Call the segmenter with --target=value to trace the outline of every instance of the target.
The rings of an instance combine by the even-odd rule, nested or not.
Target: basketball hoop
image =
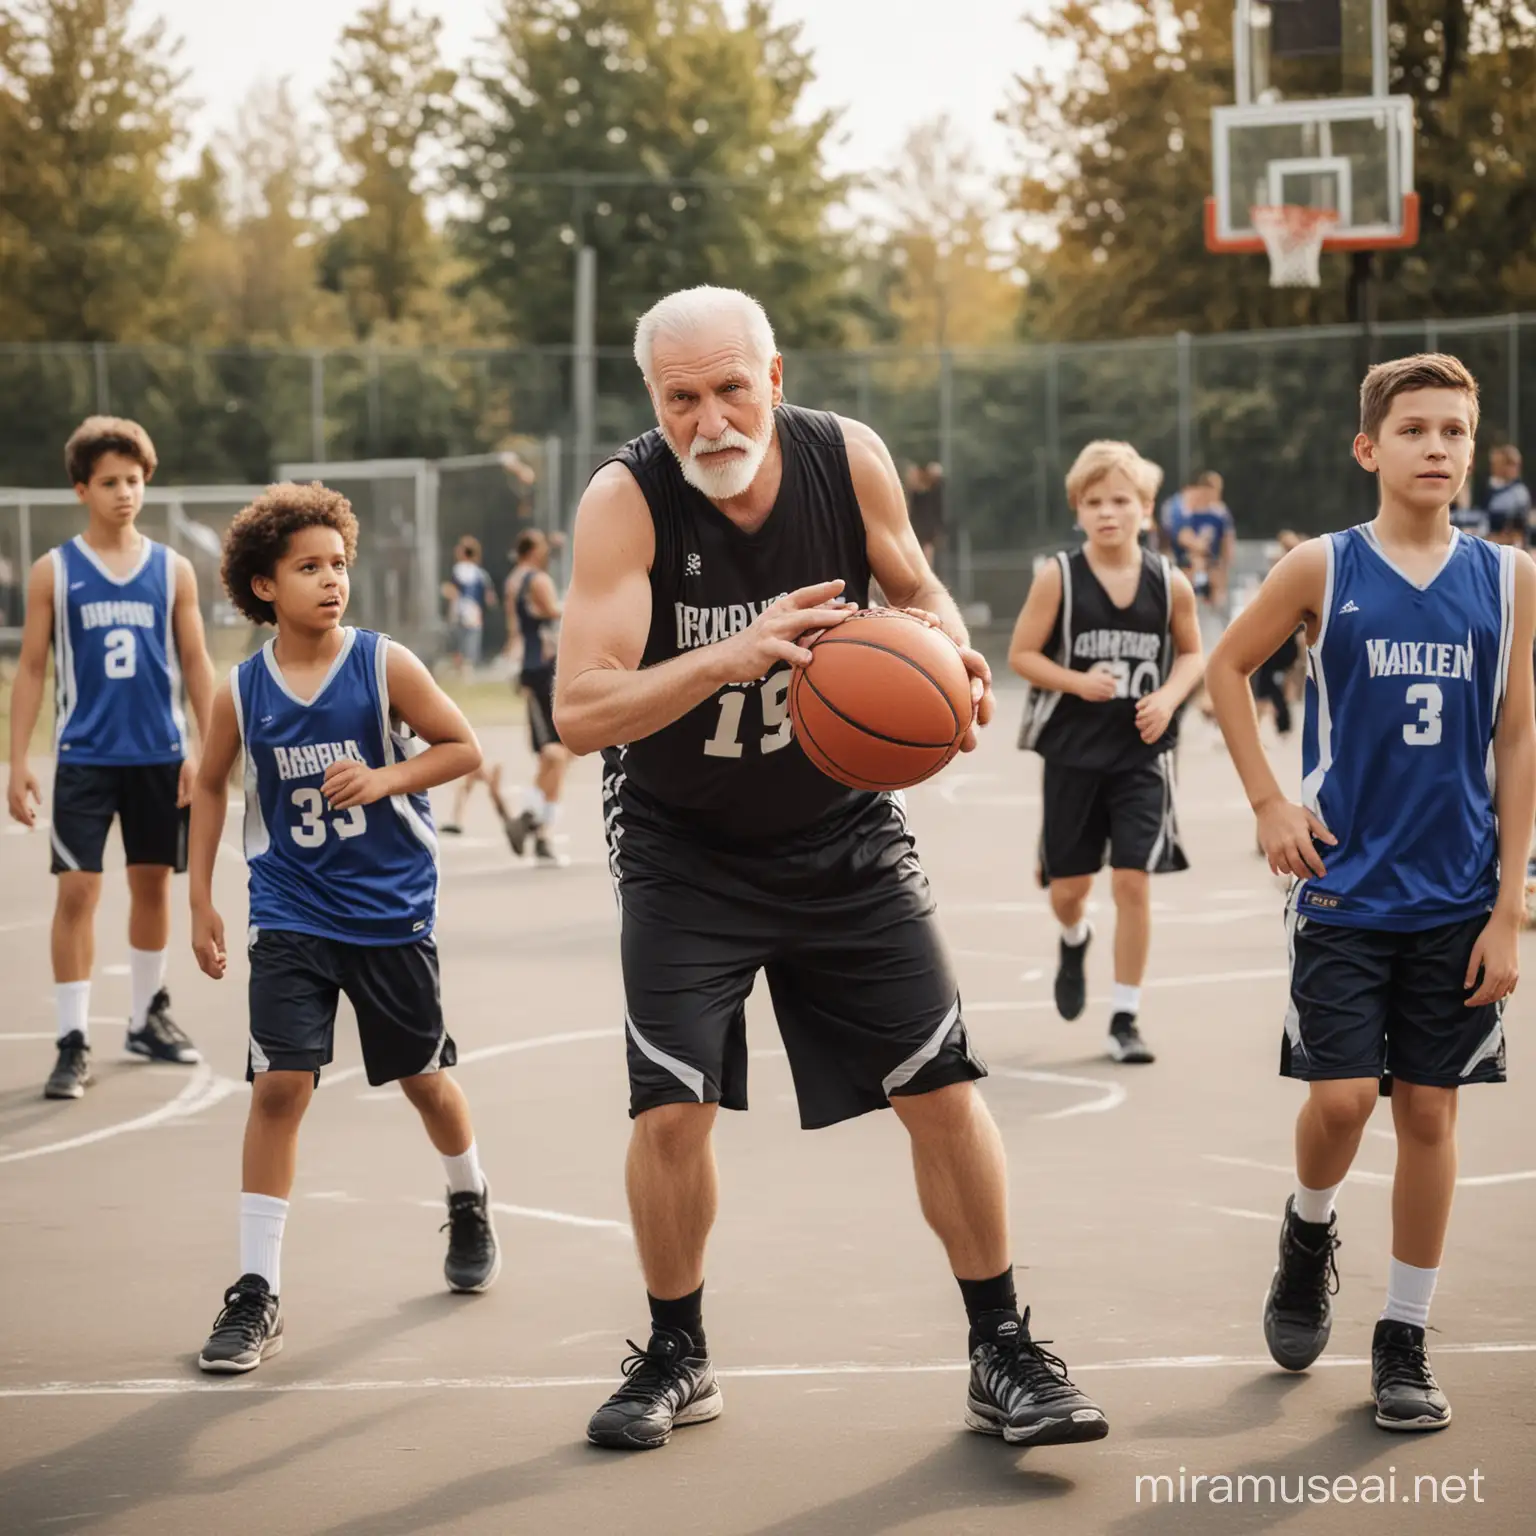
[[[1320,258],[1325,240],[1339,223],[1339,212],[1334,209],[1292,205],[1252,207],[1250,211],[1253,226],[1262,238],[1270,259],[1272,287],[1320,287]]]

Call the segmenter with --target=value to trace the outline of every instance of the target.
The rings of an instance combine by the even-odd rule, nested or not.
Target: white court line
[[[1277,1218],[1274,1212],[1264,1212],[1218,1205],[1204,1205],[1196,1204],[1197,1208],[1237,1218],[1251,1219],[1273,1224]]]
[[[1536,1168],[1499,1174],[1457,1177],[1456,1182],[1457,1187],[1488,1187],[1536,1181]],[[1201,1155],[1208,1161],[1295,1177],[1294,1168],[1245,1158],[1210,1153]],[[1378,1186],[1392,1186],[1394,1175],[1351,1169],[1345,1179]]]
[[[1143,989],[1168,989],[1188,986],[1222,984],[1238,981],[1272,979],[1289,976],[1289,970],[1284,967],[1222,972],[1183,976],[1154,978],[1143,983]],[[964,1013],[983,1013],[1055,1009],[1054,1001],[1049,999],[982,1002],[966,1002],[963,1006]],[[1098,1005],[1108,1004],[1112,999],[1092,995],[1087,1003]]]
[[[1060,1110],[1031,1117],[1045,1120],[1057,1120],[1084,1114],[1103,1113],[1119,1107],[1127,1100],[1127,1090],[1123,1085],[1099,1079],[1044,1071],[997,1067],[991,1069],[991,1075],[1031,1081],[1095,1089],[1100,1096]]]
[[[169,1396],[202,1393],[255,1394],[352,1393],[416,1391],[526,1391],[611,1387],[614,1376],[609,1376],[362,1379],[335,1381],[209,1381],[187,1377],[89,1382],[50,1382],[0,1389],[0,1399],[133,1396]],[[716,1369],[718,1377],[736,1380],[958,1374],[969,1369],[968,1362],[849,1363],[799,1364]],[[1269,1356],[1195,1355],[1112,1360],[1072,1365],[1072,1375],[1169,1370],[1262,1369],[1271,1373],[1277,1369]],[[1435,1355],[1519,1355],[1536,1353],[1536,1342],[1490,1342],[1460,1345],[1436,1343]],[[1369,1367],[1369,1357],[1324,1356],[1309,1369]]]
[[[51,925],[51,918],[26,920],[0,924],[0,933],[5,933],[45,927]]]
[[[627,1223],[610,1219],[589,1217],[542,1208],[536,1208],[494,1201],[490,1205],[494,1212],[526,1218],[591,1229],[611,1230],[625,1236],[632,1236],[632,1229]],[[442,1200],[419,1200],[411,1202],[419,1207],[440,1210],[444,1207]]]
[[[621,1038],[622,1031],[611,1028],[561,1033],[502,1043],[466,1052],[459,1056],[456,1065],[460,1067],[507,1054],[547,1047],[603,1039],[612,1040]],[[321,1087],[331,1086],[364,1075],[364,1066],[356,1065],[322,1077]],[[389,1085],[383,1088],[370,1090],[357,1096],[361,1100],[392,1099],[398,1097],[397,1085]]]
[[[57,1037],[54,1031],[40,1032],[5,1033],[0,1035],[0,1041],[32,1042],[41,1041],[54,1041]]]
[[[202,1063],[195,1068],[192,1076],[173,1100],[143,1115],[65,1140],[0,1155],[0,1164],[17,1162],[89,1145],[121,1135],[146,1129],[172,1119],[187,1117],[207,1109],[243,1086],[230,1079],[215,1076],[208,1064]]]

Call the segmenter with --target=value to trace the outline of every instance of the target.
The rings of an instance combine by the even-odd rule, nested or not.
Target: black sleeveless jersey
[[[1117,681],[1116,697],[1103,702],[1089,702],[1072,695],[1031,688],[1019,743],[1050,761],[1087,769],[1105,771],[1134,767],[1171,748],[1176,742],[1177,718],[1153,746],[1144,744],[1134,723],[1136,702],[1165,683],[1175,655],[1171,632],[1172,578],[1167,559],[1146,549],[1141,552],[1142,574],[1135,596],[1128,608],[1117,607],[1092,571],[1083,550],[1055,555],[1062,573],[1062,602],[1045,654],[1059,664],[1077,671],[1109,671]]]
[[[652,616],[642,664],[651,667],[744,630],[771,602],[797,588],[838,578],[846,582],[842,595],[862,607],[868,603],[869,571],[863,518],[854,492],[842,427],[832,414],[783,405],[774,413],[784,472],[774,509],[756,533],[745,534],[686,480],[662,432],[657,428],[628,443],[613,459],[631,472],[645,495],[655,530],[655,551],[650,573]],[[873,796],[846,789],[815,768],[793,738],[788,709],[789,667],[786,662],[754,683],[732,684],[655,734],[604,754],[621,772],[624,797],[702,841],[738,846],[792,833],[861,809]]]

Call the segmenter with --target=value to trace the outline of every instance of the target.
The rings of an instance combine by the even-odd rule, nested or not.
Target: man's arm
[[[10,760],[8,806],[11,817],[29,828],[36,825],[36,810],[41,798],[39,786],[28,765],[28,752],[42,704],[48,655],[54,624],[54,573],[52,555],[44,555],[35,562],[29,576],[21,651],[10,700]]]
[[[232,672],[225,687],[217,690],[210,706],[206,726],[200,721],[201,753],[192,794],[188,849],[189,896],[192,914],[192,943],[201,970],[216,980],[223,976],[227,959],[222,920],[213,904],[212,878],[227,815],[229,775],[242,748],[233,696],[238,679]]]
[[[1493,746],[1496,780],[1495,801],[1499,833],[1500,885],[1494,909],[1473,951],[1465,979],[1467,989],[1478,988],[1467,1001],[1471,1008],[1493,1002],[1513,991],[1519,975],[1519,931],[1524,917],[1526,872],[1536,808],[1536,689],[1533,685],[1533,639],[1536,635],[1536,566],[1524,551],[1517,551],[1512,648],[1508,678]]]
[[[911,525],[899,474],[881,437],[862,423],[839,417],[845,435],[851,478],[863,517],[870,570],[891,606],[929,614],[959,647],[971,677],[978,727],[990,723],[994,708],[990,670],[983,656],[971,647],[963,617],[946,588],[930,568]],[[972,750],[976,744],[975,727],[971,728],[961,750]]]
[[[847,615],[831,606],[843,586],[840,579],[801,589],[771,605],[746,631],[652,667],[640,668],[652,617],[649,570],[654,554],[654,528],[640,487],[621,465],[609,465],[592,478],[577,511],[571,585],[566,598],[556,666],[555,718],[562,743],[577,756],[653,735],[708,699],[727,683],[756,681],[782,662],[805,666],[812,654],[796,642],[806,630],[827,628]]]
[[[199,750],[208,737],[215,686],[214,668],[207,649],[205,632],[198,599],[195,570],[185,557],[177,556],[173,627],[186,692],[197,726]],[[190,805],[196,771],[196,756],[189,752],[179,786],[178,805]]]
[[[1322,539],[1309,541],[1289,553],[1275,566],[1255,597],[1232,623],[1206,663],[1205,684],[1231,756],[1257,818],[1259,838],[1273,871],[1303,878],[1327,873],[1311,842],[1314,836],[1331,845],[1338,841],[1314,814],[1286,798],[1268,761],[1260,739],[1257,714],[1248,679],[1301,623],[1308,623],[1310,639],[1323,604],[1328,554]]]
[[[561,618],[561,606],[553,580],[546,571],[537,571],[529,580],[528,600],[536,616],[547,621],[552,621]]]

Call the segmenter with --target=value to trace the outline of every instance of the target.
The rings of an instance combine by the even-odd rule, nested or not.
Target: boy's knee
[[[1311,1099],[1312,1110],[1322,1129],[1331,1139],[1357,1135],[1371,1116],[1379,1095],[1377,1083],[1373,1080],[1351,1080],[1314,1084]]]
[[[100,890],[100,875],[80,873],[59,876],[56,897],[56,914],[66,921],[78,921],[89,917],[93,914],[98,902]]]
[[[636,1145],[662,1161],[669,1161],[687,1157],[708,1139],[714,1122],[716,1105],[711,1104],[668,1104],[644,1111],[635,1117],[634,1138]]]
[[[1150,878],[1145,870],[1115,869],[1112,873],[1112,895],[1117,907],[1150,907]]]
[[[310,1072],[287,1071],[274,1071],[257,1074],[253,1082],[251,1110],[267,1119],[280,1121],[301,1118],[313,1092],[313,1076]]]
[[[1456,1115],[1456,1090],[1410,1085],[1399,1081],[1394,1084],[1393,1099],[1394,1123],[1399,1136],[1427,1145],[1440,1145],[1454,1136]]]

